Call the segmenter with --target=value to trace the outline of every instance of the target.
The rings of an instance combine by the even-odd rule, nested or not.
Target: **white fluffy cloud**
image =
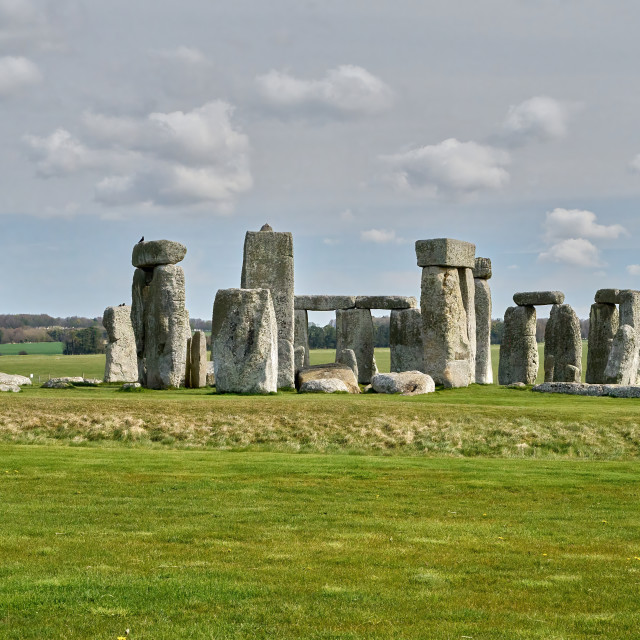
[[[509,143],[516,146],[532,141],[539,141],[543,142],[561,138],[566,135],[568,122],[573,109],[572,105],[544,96],[536,96],[509,108],[506,119],[503,124],[502,137]]]
[[[353,65],[342,65],[328,71],[324,78],[317,80],[307,80],[299,79],[286,72],[273,70],[256,78],[259,93],[268,105],[277,109],[304,115],[322,114],[327,115],[365,115],[378,113],[387,110],[393,103],[393,93],[389,86],[380,79],[361,67]]]
[[[633,276],[639,276],[640,274],[640,265],[638,264],[627,265],[626,269],[629,274]]]
[[[0,49],[11,52],[18,50],[42,49],[46,50],[57,49],[61,48],[61,39],[51,24],[45,11],[29,0],[0,0]]]
[[[370,242],[378,244],[385,244],[394,243],[399,244],[405,241],[401,238],[397,237],[395,230],[376,229],[365,230],[361,232],[361,240],[365,242]]]
[[[31,148],[32,158],[36,161],[39,175],[48,176],[69,174],[88,169],[102,169],[103,175],[95,187],[96,200],[110,206],[129,204],[153,204],[163,206],[214,203],[226,211],[238,195],[252,188],[252,178],[249,165],[249,138],[232,125],[233,108],[225,102],[215,101],[188,112],[153,113],[142,119],[87,114],[84,119],[84,127],[91,144],[86,144],[63,129],[59,129],[46,139],[28,135],[25,139]]]
[[[19,56],[5,56],[0,58],[0,98],[11,96],[19,92],[28,87],[40,82],[42,78],[40,71],[34,63],[25,57]]]
[[[152,55],[164,60],[176,61],[188,65],[192,65],[196,66],[201,65],[208,65],[209,61],[203,52],[195,48],[184,46],[180,46],[173,49],[164,49],[152,51]]]
[[[397,187],[403,190],[416,190],[431,195],[467,195],[483,191],[500,189],[508,183],[509,175],[505,167],[510,161],[508,153],[503,150],[471,141],[461,142],[453,137],[435,145],[428,145],[393,155],[381,156],[381,160],[389,167],[388,179]]]
[[[548,261],[582,267],[597,267],[603,265],[598,248],[585,238],[567,238],[551,246],[547,251],[540,253],[539,258],[540,261]]]
[[[546,240],[550,242],[560,239],[577,238],[602,239],[614,239],[623,234],[627,234],[627,230],[620,224],[606,225],[598,224],[596,214],[590,211],[573,209],[557,208],[547,213],[544,225]]]

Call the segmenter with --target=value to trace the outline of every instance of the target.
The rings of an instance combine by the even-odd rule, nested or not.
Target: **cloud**
[[[508,183],[509,175],[504,167],[509,164],[510,158],[506,151],[487,145],[482,145],[472,141],[461,142],[453,137],[435,145],[429,145],[392,155],[379,157],[389,168],[388,180],[401,190],[416,190],[432,196],[443,195],[447,196],[468,195],[483,191],[500,189]]]
[[[638,264],[627,265],[626,269],[629,274],[633,276],[639,276],[640,274],[640,265]]]
[[[154,50],[150,54],[163,60],[174,61],[188,65],[194,66],[205,65],[209,65],[210,63],[207,57],[199,50],[195,48],[184,46],[180,46],[173,49],[168,49]]]
[[[0,0],[0,49],[9,51],[38,49],[45,50],[60,49],[62,45],[62,40],[53,27],[46,13],[29,0]]]
[[[321,115],[344,116],[369,115],[389,110],[394,100],[393,92],[388,85],[362,67],[351,65],[342,65],[328,71],[324,78],[317,80],[305,80],[299,79],[283,71],[272,70],[256,78],[258,92],[267,104],[274,109],[300,115]]]
[[[633,158],[629,164],[629,167],[631,171],[636,173],[640,173],[640,153]]]
[[[544,223],[545,238],[549,243],[559,239],[570,238],[614,239],[623,234],[628,234],[627,230],[619,224],[605,225],[596,223],[596,214],[590,211],[584,210],[557,208],[546,214],[546,219]]]
[[[547,261],[588,268],[594,267],[605,266],[600,257],[600,253],[597,247],[588,240],[584,238],[567,238],[551,246],[547,251],[540,253],[538,259],[541,261]]]
[[[559,139],[566,135],[568,122],[575,105],[571,105],[546,96],[537,96],[529,99],[519,104],[510,106],[499,137],[510,145],[519,146],[532,141],[544,142]]]
[[[27,58],[19,56],[5,56],[0,58],[0,98],[12,96],[26,88],[40,82],[42,78],[40,71],[36,65]]]
[[[253,187],[249,163],[249,141],[247,136],[235,128],[232,121],[233,108],[225,102],[215,100],[189,112],[150,113],[146,118],[113,117],[100,114],[85,114],[83,124],[90,144],[86,144],[61,128],[45,139],[29,135],[24,139],[31,148],[31,157],[37,162],[38,174],[42,176],[61,176],[89,169],[103,169],[103,176],[95,186],[95,200],[110,206],[137,204],[165,206],[181,205],[216,204],[221,211],[228,211],[237,196]]]
[[[396,232],[394,230],[376,229],[371,229],[369,230],[362,231],[360,235],[363,242],[370,242],[378,244],[387,244],[391,243],[400,244],[404,242],[404,239],[396,236]]]

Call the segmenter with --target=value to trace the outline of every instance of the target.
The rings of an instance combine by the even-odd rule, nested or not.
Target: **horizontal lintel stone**
[[[320,311],[332,311],[340,309],[351,309],[356,307],[356,296],[334,295],[296,295],[294,299],[294,305],[296,310]]]
[[[436,238],[434,239],[420,240],[416,241],[415,246],[418,267],[438,266],[445,267],[467,268],[474,269],[475,265],[475,244],[454,239],[446,238]]]
[[[166,240],[157,240],[153,241],[142,241],[135,245],[132,252],[132,263],[135,268],[151,268],[161,265],[176,264],[183,260],[187,252],[187,248],[182,244],[174,241]]]
[[[475,266],[473,270],[473,277],[480,279],[490,279],[492,276],[492,271],[491,260],[492,259],[488,258],[479,257],[475,259]]]
[[[565,295],[559,291],[536,291],[532,292],[518,292],[513,295],[513,299],[516,305],[521,306],[551,305],[564,303]]]
[[[382,310],[405,309],[417,308],[418,305],[416,297],[406,296],[358,296],[356,299],[356,307],[363,309],[378,309]]]
[[[599,289],[596,293],[594,299],[595,303],[606,304],[618,304],[620,291],[619,289],[610,288],[608,289]]]

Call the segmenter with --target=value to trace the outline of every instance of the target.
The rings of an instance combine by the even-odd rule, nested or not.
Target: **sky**
[[[112,0],[102,3],[79,0],[0,0],[0,313],[100,316],[105,307],[131,301],[131,251],[138,238],[179,240],[189,248],[183,263],[190,317],[210,318],[216,290],[240,285],[244,233],[268,223],[277,231],[293,232],[296,294],[420,295],[420,274],[413,245],[417,239],[451,237],[476,243],[476,255],[493,259],[493,317],[502,317],[515,291],[560,289],[581,317],[587,317],[597,288],[640,288],[640,127],[640,85],[638,79],[640,4],[635,0],[454,0],[447,2],[427,0],[217,0]],[[324,324],[331,314],[311,314],[309,320]]]

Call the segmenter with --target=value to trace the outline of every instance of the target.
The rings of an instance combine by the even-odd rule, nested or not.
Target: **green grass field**
[[[42,342],[40,343],[1,344],[0,345],[0,356],[11,356],[18,355],[20,351],[26,351],[28,355],[61,355],[63,352],[63,342]],[[0,367],[2,363],[0,360]]]

